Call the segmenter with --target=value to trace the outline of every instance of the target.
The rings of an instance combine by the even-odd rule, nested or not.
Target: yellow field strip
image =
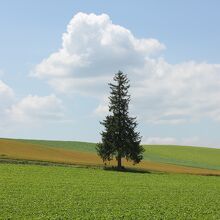
[[[57,148],[52,148],[44,147],[40,145],[33,144],[12,140],[8,140],[2,139],[0,142],[0,158],[2,158],[32,160],[42,161],[72,164],[98,165],[102,165],[103,163],[102,161],[96,154],[84,152],[73,151]],[[170,164],[159,163],[147,161],[142,161],[141,163],[135,166],[135,168],[139,168],[147,170],[167,172],[174,173],[183,173],[203,175],[220,175],[220,170],[213,170],[198,168],[181,166]],[[128,167],[134,167],[131,162],[123,161],[124,165]],[[115,161],[113,161],[108,165],[115,165]]]

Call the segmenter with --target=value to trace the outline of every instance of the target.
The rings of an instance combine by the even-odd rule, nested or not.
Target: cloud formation
[[[210,64],[205,62],[199,63],[192,61],[183,62],[178,64],[170,64],[163,58],[161,58],[161,52],[165,49],[165,45],[156,39],[140,39],[134,36],[131,31],[121,26],[113,24],[108,15],[104,14],[99,15],[91,14],[77,13],[71,20],[67,27],[67,31],[63,34],[62,43],[60,50],[52,54],[33,69],[32,75],[47,80],[54,89],[63,93],[71,94],[92,95],[102,100],[95,111],[98,114],[103,114],[106,110],[106,94],[108,91],[107,83],[112,79],[113,74],[119,70],[126,72],[131,80],[132,110],[136,114],[144,121],[152,123],[166,123],[175,124],[198,120],[205,117],[220,121],[220,64]]]
[[[5,116],[6,110],[8,107],[9,106],[13,103],[14,97],[14,92],[12,88],[11,88],[5,83],[1,80],[0,81],[0,120],[2,123],[4,119],[5,121]],[[1,122],[0,124],[2,124]]]
[[[1,80],[0,81],[0,98],[1,102],[0,102],[1,104],[4,100],[5,102],[8,98],[10,98],[8,99],[13,98],[14,94],[13,89],[11,88],[5,83]]]
[[[111,78],[113,73],[119,69],[128,70],[138,67],[144,67],[146,56],[150,56],[159,52],[166,47],[156,39],[141,39],[135,38],[133,34],[127,29],[121,26],[113,24],[108,15],[104,14],[99,15],[91,14],[77,13],[68,24],[66,33],[63,34],[62,41],[62,46],[60,50],[52,54],[38,65],[37,65],[31,74],[41,78],[47,78],[53,87],[60,91],[70,93],[70,92],[81,93],[92,93],[96,90],[101,91],[106,85],[105,83]]]
[[[28,95],[29,96],[25,97],[17,103],[11,106],[7,111],[8,115],[10,119],[16,122],[30,122],[51,121],[55,121],[59,120],[63,118],[63,108],[62,101],[55,96],[56,95],[42,96],[43,97],[38,96]]]
[[[140,116],[148,122],[161,123],[168,123],[175,124],[198,120],[203,117],[211,118],[218,121],[220,117],[220,64],[197,63],[193,61],[172,65],[166,62],[164,59],[159,58],[157,59],[147,59],[144,73],[145,72],[139,81],[137,80],[133,89],[133,93],[135,110],[138,111]]]
[[[177,142],[176,138],[170,137],[162,137],[164,138],[158,137],[148,137],[143,140],[143,144],[147,144],[151,145],[152,143],[152,145],[165,144],[163,145],[169,144],[173,145],[176,144],[176,140]]]
[[[11,87],[1,80],[0,81],[0,129],[4,132],[8,129],[13,129],[17,124],[21,123],[34,122],[34,123],[51,121],[59,121],[64,119],[64,107],[62,101],[54,94],[46,96],[28,95],[22,98],[23,99],[18,99],[15,91]],[[4,72],[0,70],[0,76],[4,75]]]
[[[148,137],[143,139],[143,144],[156,145],[175,145],[177,144],[185,146],[194,146],[198,145],[199,141],[200,141],[198,137],[191,137],[181,138],[167,137]]]

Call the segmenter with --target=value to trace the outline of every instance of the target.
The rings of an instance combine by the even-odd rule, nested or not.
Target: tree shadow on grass
[[[105,166],[103,169],[107,171],[111,171],[122,172],[134,173],[145,174],[150,174],[155,173],[148,170],[137,168],[135,168],[123,167],[119,169],[118,167],[110,166],[112,167]]]

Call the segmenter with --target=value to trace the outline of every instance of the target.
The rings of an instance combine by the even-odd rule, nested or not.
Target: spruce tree
[[[139,163],[143,158],[144,148],[140,145],[141,139],[139,132],[136,132],[135,130],[137,126],[136,118],[129,116],[129,110],[130,96],[128,92],[129,87],[130,87],[128,78],[123,72],[119,71],[114,77],[115,84],[109,83],[110,89],[111,90],[109,100],[109,110],[110,114],[107,116],[103,122],[100,122],[105,128],[103,132],[101,132],[102,138],[102,142],[98,144],[96,148],[98,155],[102,158],[103,162],[111,160],[115,158],[117,161],[117,165],[118,169],[122,169],[122,158],[133,161],[134,164]]]

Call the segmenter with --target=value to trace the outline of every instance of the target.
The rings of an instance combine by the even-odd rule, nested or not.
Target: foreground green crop
[[[0,219],[210,219],[220,219],[220,177],[211,177],[187,175],[178,175],[138,173],[126,173],[93,169],[67,167],[24,165],[12,165],[0,164]]]

